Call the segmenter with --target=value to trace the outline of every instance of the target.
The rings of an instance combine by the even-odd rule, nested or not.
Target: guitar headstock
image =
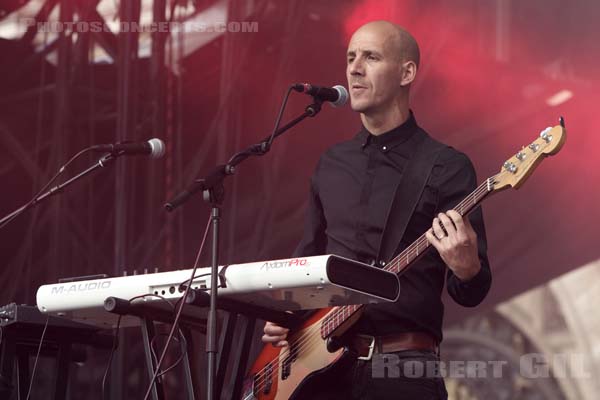
[[[501,171],[492,178],[493,191],[498,191],[510,187],[518,189],[531,174],[540,162],[547,156],[556,154],[562,147],[566,139],[566,130],[562,124],[552,128],[548,127],[540,133],[540,137],[527,146],[523,148],[503,164]]]

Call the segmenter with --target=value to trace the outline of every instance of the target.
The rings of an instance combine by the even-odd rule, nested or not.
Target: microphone
[[[331,88],[329,87],[322,87],[313,85],[306,83],[298,83],[293,85],[294,90],[308,94],[320,100],[329,102],[335,107],[339,107],[343,105],[347,102],[348,97],[348,93],[344,86],[341,85],[337,85]]]
[[[134,155],[138,154],[145,155],[149,155],[153,158],[161,158],[165,152],[165,145],[163,141],[157,138],[153,138],[145,142],[138,142],[109,144],[95,145],[90,148],[94,151],[97,151],[115,153],[118,155]]]

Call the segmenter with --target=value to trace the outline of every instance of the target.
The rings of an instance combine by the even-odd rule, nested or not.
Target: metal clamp
[[[367,355],[365,356],[360,356],[359,355],[358,360],[363,360],[367,361],[371,360],[374,351],[375,345],[375,338],[374,336],[366,335],[357,335],[357,336],[371,339],[371,342],[369,346],[369,350]]]

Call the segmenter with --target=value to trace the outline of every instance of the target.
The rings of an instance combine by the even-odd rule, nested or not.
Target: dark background
[[[240,149],[269,134],[287,86],[297,81],[326,85],[345,84],[345,48],[353,29],[372,19],[386,19],[401,24],[414,34],[421,47],[421,66],[413,92],[413,110],[419,123],[434,136],[471,156],[480,180],[497,173],[505,160],[536,138],[541,129],[558,124],[558,117],[564,115],[569,138],[560,154],[543,162],[523,188],[500,193],[483,204],[494,284],[479,312],[599,257],[598,127],[600,3],[592,1],[529,0],[525,1],[432,0],[428,1],[255,1],[199,1],[186,3],[195,15],[215,7],[225,10],[229,21],[258,21],[258,32],[219,34],[196,49],[194,43],[207,37],[204,33],[158,38],[166,42],[165,51],[127,61],[127,40],[133,43],[138,39],[124,34],[50,38],[35,46],[32,32],[20,38],[0,39],[0,214],[5,215],[29,200],[68,158],[87,145],[159,137],[167,141],[167,154],[163,159],[124,158],[14,220],[0,231],[0,303],[34,303],[38,286],[69,276],[180,269],[191,267],[210,211],[199,196],[169,215],[162,207],[164,201]],[[279,138],[267,156],[246,161],[226,184],[221,259],[225,263],[287,258],[300,238],[309,177],[321,153],[332,144],[356,134],[360,118],[347,107],[335,110],[326,105],[322,113]],[[93,2],[60,1],[63,10],[93,18]],[[300,114],[310,98],[293,94],[284,119]],[[112,62],[89,56],[94,48],[113,46]],[[447,322],[462,320],[466,310],[447,303]],[[64,173],[67,177],[91,164],[97,157],[86,156]],[[549,105],[548,99],[566,89],[573,97],[558,105]],[[8,2],[3,7],[5,19],[25,2]],[[202,265],[208,265],[209,252],[205,250]],[[120,5],[123,21],[126,10]]]

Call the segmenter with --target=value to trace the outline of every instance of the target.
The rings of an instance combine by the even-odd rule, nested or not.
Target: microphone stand
[[[111,161],[115,159],[114,154],[110,153],[101,157],[95,164],[71,178],[64,182],[53,187],[44,193],[38,196],[33,200],[0,219],[0,227],[23,212],[31,208],[47,198],[54,195],[61,193],[65,187],[69,186],[76,181],[96,170],[105,166]]]
[[[212,242],[211,271],[210,302],[207,324],[207,338],[206,351],[208,358],[207,400],[215,400],[214,382],[215,376],[217,348],[216,316],[218,275],[219,223],[221,216],[221,206],[224,199],[224,190],[223,183],[226,177],[235,173],[236,166],[251,156],[261,156],[269,152],[271,141],[306,118],[315,116],[320,112],[322,104],[321,100],[314,98],[314,102],[306,107],[305,112],[282,127],[276,130],[273,135],[267,137],[260,142],[233,156],[227,164],[217,166],[204,178],[195,180],[189,187],[178,195],[171,201],[164,205],[167,210],[172,211],[184,203],[197,192],[202,191],[204,200],[211,205]]]

